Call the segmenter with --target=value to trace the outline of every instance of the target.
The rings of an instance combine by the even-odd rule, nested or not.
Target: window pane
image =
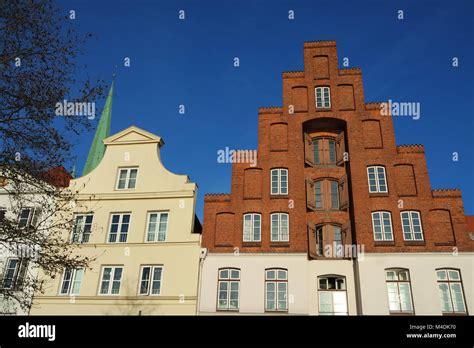
[[[84,270],[85,269],[77,269],[75,272],[73,285],[72,286],[71,294],[75,295],[79,295],[81,283],[83,278]]]
[[[450,292],[447,284],[445,283],[440,283],[442,284],[438,284],[439,291],[439,295],[442,309],[443,312],[452,312],[453,310],[451,300]]]
[[[226,268],[225,270],[221,270],[220,273],[219,278],[223,279],[227,279],[229,276],[229,272]]]
[[[451,291],[452,298],[455,312],[465,312],[465,308],[463,295],[462,288],[460,283],[450,283]]]
[[[393,282],[394,283],[387,283],[388,298],[389,302],[389,307],[390,311],[399,311],[400,309],[399,297],[398,294],[397,283]]]
[[[333,139],[329,139],[328,141],[329,149],[329,164],[335,164],[336,162],[335,142]]]
[[[332,181],[330,182],[331,192],[331,208],[335,209],[339,209],[339,199],[338,186],[338,182]]]
[[[320,291],[319,294],[319,311],[323,313],[332,313],[334,312],[333,308],[332,297],[332,292]]]
[[[313,151],[314,163],[316,164],[320,164],[320,158],[319,154],[320,148],[319,143],[319,139],[315,139],[314,141],[313,139]]]
[[[239,279],[240,277],[240,272],[237,270],[231,270],[231,279]]]
[[[267,271],[266,275],[266,279],[270,279],[271,280],[275,279],[275,272],[274,270],[270,270],[268,271]]]
[[[135,188],[136,184],[137,172],[139,170],[135,169],[131,169],[130,172],[130,176],[129,181],[128,188]]]
[[[287,272],[283,270],[278,270],[278,275],[277,275],[279,280],[286,280],[287,278]]]
[[[459,272],[454,270],[449,270],[448,273],[449,279],[452,280],[460,280]]]
[[[347,314],[347,305],[346,292],[344,291],[338,292],[340,291],[337,291],[333,292],[333,303],[334,313]]]
[[[151,271],[150,267],[144,267],[142,271],[142,277],[140,287],[140,294],[147,294],[148,292],[150,276],[150,271]]]
[[[402,311],[411,311],[413,310],[411,301],[410,288],[409,283],[400,283],[399,287],[400,289],[400,299],[401,307]]]
[[[318,181],[314,183],[315,187],[315,202],[316,208],[322,208],[322,198],[321,185],[321,181]]]
[[[440,280],[447,280],[447,275],[445,270],[440,270],[436,272],[437,276],[437,279]]]

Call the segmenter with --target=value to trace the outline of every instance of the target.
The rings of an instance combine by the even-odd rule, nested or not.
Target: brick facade
[[[343,243],[364,245],[366,253],[445,251],[474,251],[474,244],[467,231],[461,194],[459,190],[431,190],[423,145],[396,145],[391,116],[380,115],[381,103],[365,103],[361,69],[339,69],[335,41],[304,43],[304,71],[283,72],[283,107],[259,108],[259,136],[257,165],[234,163],[232,169],[232,185],[230,194],[207,194],[205,200],[202,245],[212,253],[231,253],[237,249],[242,253],[256,253],[265,252],[284,253],[307,252],[310,258],[318,258],[314,252],[315,235],[314,226],[324,224],[341,226]],[[322,179],[337,181],[340,205],[338,210],[314,209],[314,182]],[[400,213],[405,210],[420,212],[424,241],[404,241]],[[335,165],[318,165],[313,163],[314,148],[310,141],[315,138],[334,139],[337,158]],[[371,214],[375,211],[391,211],[393,242],[375,242]],[[270,242],[270,213],[285,212],[289,214],[289,242]],[[243,217],[244,213],[261,213],[261,242],[243,242]],[[385,167],[388,192],[370,194],[366,167],[375,165]],[[288,195],[270,195],[270,171],[274,168],[288,169]],[[330,87],[330,108],[316,109],[315,89],[318,85]],[[323,148],[321,155],[326,156]]]

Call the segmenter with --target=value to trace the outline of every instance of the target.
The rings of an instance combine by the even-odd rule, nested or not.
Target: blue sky
[[[115,133],[131,125],[135,125],[163,137],[166,143],[162,151],[162,159],[166,167],[173,172],[189,175],[199,185],[198,216],[202,218],[204,193],[230,192],[231,165],[217,163],[217,151],[226,147],[237,149],[253,149],[257,147],[257,107],[281,105],[281,72],[303,69],[303,42],[315,40],[337,40],[340,65],[344,56],[349,58],[350,66],[362,68],[366,102],[392,100],[421,102],[421,118],[417,120],[400,117],[394,119],[397,144],[424,144],[432,188],[462,188],[466,214],[474,214],[473,153],[472,149],[474,96],[473,81],[474,44],[473,1],[318,1],[314,0],[288,1],[263,0],[247,1],[154,1],[148,0],[126,1],[59,1],[65,15],[70,9],[77,12],[73,24],[79,32],[92,32],[96,36],[85,46],[85,55],[80,58],[81,73],[110,81],[114,68],[118,65],[113,108],[111,132]],[[77,139],[75,148],[79,170],[83,167],[93,135],[91,131]],[[178,20],[178,10],[185,10],[186,20]],[[459,57],[459,68],[452,67],[452,57]],[[397,20],[397,10],[404,10],[404,20]],[[233,67],[234,56],[240,58],[240,68]],[[131,58],[131,67],[123,67],[125,57]],[[185,115],[178,113],[179,104],[185,104]],[[288,20],[288,10],[294,10],[295,20]],[[452,161],[452,152],[459,152],[459,161]]]

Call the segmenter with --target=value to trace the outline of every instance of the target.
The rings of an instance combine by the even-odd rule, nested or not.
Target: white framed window
[[[339,276],[323,276],[318,278],[319,311],[319,315],[348,315],[347,297],[346,290],[345,277]]]
[[[101,283],[99,291],[99,295],[119,295],[123,271],[123,266],[103,266],[102,269]]]
[[[18,228],[36,227],[38,223],[39,218],[41,214],[41,208],[37,207],[27,207],[29,208],[25,208],[21,209],[18,224]]]
[[[385,167],[381,166],[368,166],[367,169],[369,188],[369,193],[387,193],[388,191],[386,179]]]
[[[467,314],[467,312],[464,295],[461,276],[459,270],[446,268],[447,269],[437,269],[436,271],[439,295],[443,315],[444,314]]]
[[[289,241],[289,214],[285,213],[271,213],[271,242],[285,242]]]
[[[141,271],[141,277],[140,284],[139,295],[161,295],[161,288],[163,272],[163,266],[146,265],[148,266],[142,266]]]
[[[138,168],[119,168],[119,172],[118,175],[116,188],[117,190],[134,189],[136,186],[137,176],[138,172]]]
[[[130,223],[130,219],[131,215],[128,213],[119,213],[111,215],[111,221],[110,225],[108,243],[124,243],[127,241],[127,237]]]
[[[320,86],[322,87],[317,87],[315,88],[316,108],[319,109],[324,109],[329,108],[331,107],[330,88],[331,87],[324,86]]]
[[[85,243],[89,242],[92,228],[93,214],[79,214],[75,216],[75,221],[71,238],[71,243]]]
[[[287,195],[288,193],[288,169],[279,168],[277,169],[272,169],[271,172],[271,195]]]
[[[217,310],[239,310],[239,302],[240,280],[240,269],[232,268],[225,268],[223,269],[219,269],[218,274],[218,297]]]
[[[13,258],[7,258],[6,264],[1,285],[2,289],[17,290],[22,286],[26,275],[28,261],[27,259]]]
[[[63,274],[63,278],[61,284],[60,295],[79,295],[82,281],[84,273],[84,268],[74,269],[66,268]]]
[[[287,291],[288,293],[288,273],[286,269],[267,269],[265,272],[265,311],[288,311]]]
[[[411,286],[409,272],[407,269],[386,269],[386,282],[388,294],[389,308],[390,313],[413,313],[414,310],[413,307],[411,291]]]
[[[149,242],[162,242],[166,241],[167,234],[169,213],[167,212],[148,212],[147,234],[146,241]]]
[[[416,211],[404,211],[400,213],[401,217],[403,232],[404,240],[411,241],[411,240],[418,241],[423,241],[423,234],[421,222],[420,213]]]
[[[393,233],[391,217],[391,213],[384,211],[372,212],[372,220],[374,239],[376,241],[393,241]]]
[[[244,214],[243,219],[243,242],[261,242],[261,214],[253,213],[248,214]]]

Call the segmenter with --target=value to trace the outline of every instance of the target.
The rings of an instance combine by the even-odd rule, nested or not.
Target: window
[[[28,262],[27,259],[9,258],[11,259],[7,259],[6,266],[4,272],[3,279],[1,284],[3,289],[15,290],[20,289],[23,284],[26,275],[26,271]]]
[[[467,314],[461,277],[459,271],[454,269],[438,269],[436,271],[439,294],[440,301],[443,314]]]
[[[134,189],[136,186],[138,168],[121,168],[123,169],[119,169],[119,173],[117,183],[117,189],[121,190],[126,189]]]
[[[316,209],[326,209],[339,210],[340,206],[339,193],[339,184],[337,181],[329,180],[321,180],[314,183],[315,197],[315,205]]]
[[[272,213],[271,216],[271,241],[274,242],[289,241],[289,215],[285,213]]]
[[[161,291],[161,287],[163,270],[163,266],[143,266],[141,272],[141,277],[139,295],[160,295]]]
[[[327,224],[328,225],[320,225],[316,226],[316,252],[318,256],[331,257],[343,257],[344,253],[342,237],[342,230],[340,226]]]
[[[403,231],[404,240],[411,241],[409,240],[422,241],[423,239],[423,235],[420,216],[420,213],[416,211],[405,211],[401,212],[401,216]]]
[[[371,166],[367,168],[369,188],[369,192],[372,193],[386,193],[388,192],[387,187],[385,171],[385,168],[381,166]]]
[[[217,303],[218,310],[239,310],[239,300],[240,278],[240,269],[227,268],[225,269],[219,269],[218,280],[218,305]]]
[[[162,242],[166,240],[168,223],[168,212],[153,212],[148,214],[147,240],[147,242]]]
[[[102,270],[102,276],[100,289],[99,294],[102,295],[118,295],[120,292],[120,288],[123,270],[123,266],[105,266]]]
[[[314,163],[320,165],[336,165],[337,158],[336,153],[336,142],[334,138],[329,137],[319,137],[314,139],[313,140],[313,147]]]
[[[130,214],[112,214],[110,229],[108,243],[125,243],[127,240],[127,236],[129,228],[130,220]]]
[[[405,269],[390,269],[386,271],[386,280],[388,295],[389,305],[389,309],[391,313],[413,313],[413,307],[411,293],[411,287],[409,275],[409,271]]]
[[[269,269],[265,271],[265,290],[266,294],[265,309],[267,311],[288,311],[287,296],[287,287],[288,281],[287,270],[281,269]]]
[[[62,283],[60,291],[60,295],[79,295],[81,284],[83,278],[84,272],[84,268],[72,269],[67,268],[64,272],[63,277]]]
[[[272,169],[271,172],[271,194],[274,195],[287,195],[288,193],[288,170],[286,169]]]
[[[84,214],[86,215],[80,214],[82,215],[76,215],[71,241],[74,243],[85,243],[89,242],[92,227],[93,215],[91,214]]]
[[[347,302],[345,279],[344,277],[336,276],[324,276],[318,278],[319,308],[319,315],[348,315]]]
[[[393,233],[391,219],[391,212],[372,212],[372,219],[374,238],[375,241],[393,241]]]
[[[252,213],[252,214],[244,214],[243,233],[243,242],[259,242],[261,239],[261,215]]]
[[[18,225],[19,228],[34,227],[36,227],[38,223],[39,217],[41,214],[41,209],[39,208],[23,208],[20,213]]]
[[[317,87],[315,88],[316,102],[316,108],[319,109],[325,108],[329,108],[331,107],[330,94],[330,88],[328,87]]]

